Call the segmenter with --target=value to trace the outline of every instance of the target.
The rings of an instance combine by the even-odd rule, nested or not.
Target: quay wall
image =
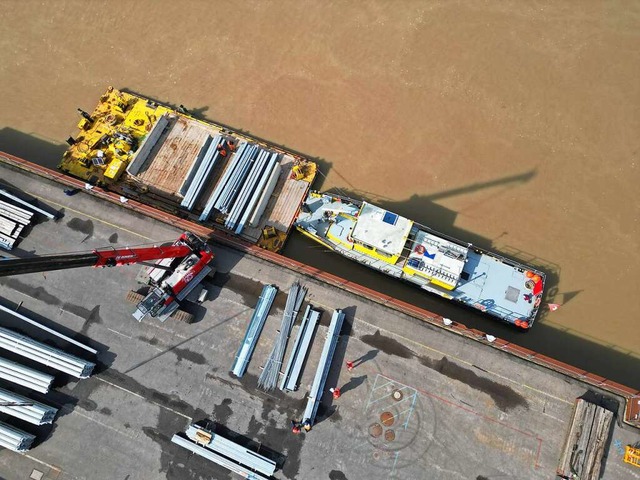
[[[442,316],[312,267],[306,265],[273,252],[268,251],[221,230],[213,229],[155,208],[132,199],[123,199],[121,195],[96,186],[89,190],[85,189],[85,182],[0,151],[0,163],[56,182],[67,187],[83,189],[89,194],[166,223],[211,239],[222,244],[340,288],[349,292],[408,315],[474,341],[485,343],[488,347],[500,349],[517,357],[579,380],[600,389],[625,398],[626,404],[624,422],[640,429],[640,419],[638,413],[640,402],[640,391],[634,389],[502,339],[496,338],[489,341],[486,333],[475,329],[469,328],[458,322],[445,320]]]

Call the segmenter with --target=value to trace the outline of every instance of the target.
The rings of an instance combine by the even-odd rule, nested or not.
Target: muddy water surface
[[[0,0],[0,148],[52,166],[58,163],[62,140],[75,133],[76,107],[91,110],[108,84],[128,89],[165,102],[185,105],[199,115],[234,126],[324,160],[322,189],[338,188],[372,200],[473,243],[524,258],[553,269],[550,301],[564,305],[556,312],[539,320],[532,346],[568,355],[567,350],[580,351],[576,361],[602,367],[602,351],[611,353],[606,371],[637,365],[640,346],[638,322],[639,206],[636,192],[640,173],[640,3],[619,1],[564,3],[405,1],[391,8],[389,2],[272,2],[111,2],[106,5],[76,1],[38,2]],[[295,239],[294,253],[302,258],[319,254],[307,243]],[[335,267],[360,278],[360,270],[337,263]],[[457,312],[458,320],[475,322],[475,315]],[[369,282],[390,289],[379,276]]]

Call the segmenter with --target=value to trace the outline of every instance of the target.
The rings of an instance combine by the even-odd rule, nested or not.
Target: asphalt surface
[[[54,392],[31,397],[61,409],[52,426],[35,427],[9,418],[8,422],[38,435],[36,446],[25,455],[0,449],[0,476],[8,480],[34,478],[53,479],[233,479],[235,475],[170,443],[171,435],[185,430],[191,421],[206,421],[221,434],[253,446],[278,462],[277,479],[491,479],[496,478],[553,479],[576,399],[589,391],[588,385],[522,361],[480,342],[471,341],[269,263],[215,245],[217,274],[209,285],[209,298],[195,310],[196,324],[148,320],[138,323],[131,316],[134,307],[125,301],[126,292],[135,287],[139,266],[97,270],[92,268],[32,274],[0,279],[0,303],[20,307],[20,312],[98,348],[96,373],[84,381],[57,375]],[[23,256],[90,250],[99,247],[171,242],[181,233],[174,228],[99,201],[83,193],[68,198],[58,185],[0,167],[2,182],[42,199],[42,204],[61,213],[59,221],[42,221],[31,229],[13,254]],[[309,287],[308,301],[324,311],[297,393],[258,391],[256,382],[278,330],[286,295],[279,293],[245,376],[240,380],[228,373],[263,284],[274,283],[283,293],[297,279]],[[348,313],[326,387],[341,386],[342,396],[336,401],[325,391],[316,424],[310,433],[295,435],[290,432],[290,419],[300,419],[325,337],[332,310],[339,308]],[[620,446],[640,441],[640,433],[616,424],[611,436],[603,479],[640,478],[623,460]],[[88,359],[87,353],[1,314],[0,325],[21,331]],[[346,360],[355,360],[356,366],[350,373],[344,366]]]

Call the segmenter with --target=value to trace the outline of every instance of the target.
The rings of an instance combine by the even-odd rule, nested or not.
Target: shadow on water
[[[27,160],[42,166],[55,170],[68,146],[63,143],[57,143],[48,139],[39,137],[35,134],[22,132],[8,127],[0,129],[0,150],[10,154]]]
[[[640,389],[640,377],[636,374],[640,367],[640,360],[630,352],[618,350],[615,345],[606,345],[594,340],[583,338],[545,323],[548,312],[547,308],[542,308],[533,328],[527,332],[522,332],[507,324],[493,319],[477,311],[420,290],[414,286],[393,279],[381,273],[349,260],[296,233],[292,234],[283,252],[285,256],[412,304],[465,325],[494,335],[516,344],[636,389]],[[374,199],[375,203],[384,208],[429,226],[448,235],[531,265],[547,273],[547,284],[544,302],[564,303],[575,298],[581,291],[558,292],[560,270],[558,266],[508,247],[497,250],[493,249],[493,241],[455,226],[456,213],[433,202],[433,198],[443,198],[447,193],[442,192],[433,196],[414,196],[403,202]],[[532,179],[533,171],[518,178],[510,177],[503,179],[508,183]],[[361,192],[340,191],[336,193],[362,199]],[[486,183],[493,187],[501,184],[498,180]],[[471,191],[464,188],[453,190],[466,192]],[[475,184],[474,190],[482,187]]]

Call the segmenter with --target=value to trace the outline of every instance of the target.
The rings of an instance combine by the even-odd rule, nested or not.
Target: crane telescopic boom
[[[185,257],[198,249],[190,242],[192,235],[187,232],[181,236],[179,240],[170,246],[130,247],[103,249],[99,249],[92,252],[73,254],[58,254],[27,258],[20,258],[0,260],[0,277],[39,272],[84,267],[109,267],[126,265],[167,258]]]

